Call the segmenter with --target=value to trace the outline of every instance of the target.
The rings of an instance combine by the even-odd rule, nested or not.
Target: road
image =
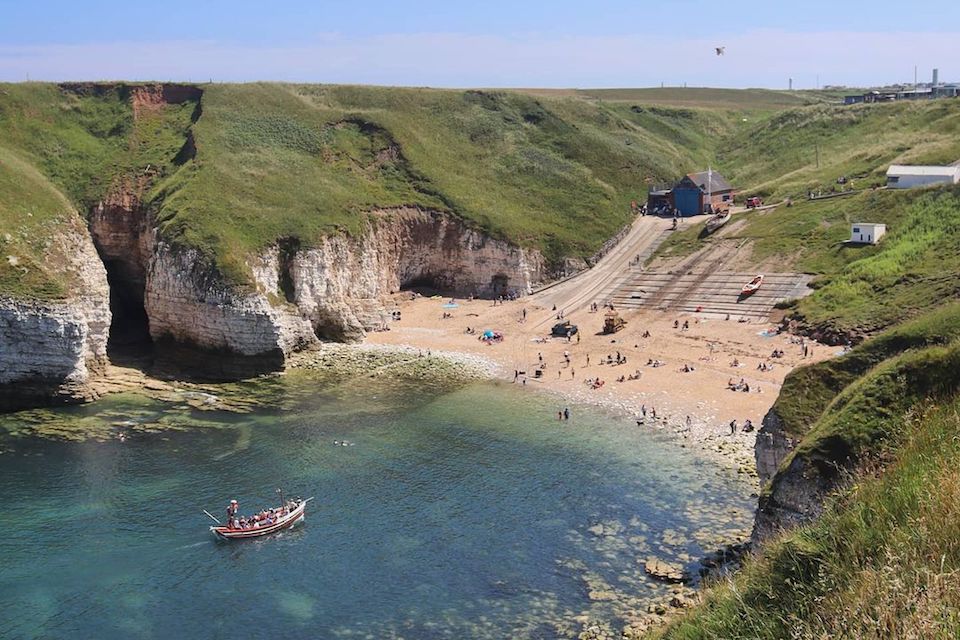
[[[631,263],[638,255],[642,263],[671,232],[672,219],[653,216],[638,216],[626,236],[594,266],[569,279],[535,293],[529,298],[531,302],[551,309],[554,305],[568,315],[595,302],[603,302],[602,297],[607,291],[612,292],[616,283],[629,275]],[[703,215],[682,220],[681,227],[702,221]],[[531,326],[538,327],[555,319],[555,315],[548,315]]]

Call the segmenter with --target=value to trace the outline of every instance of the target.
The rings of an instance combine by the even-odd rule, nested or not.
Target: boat
[[[706,223],[706,232],[709,234],[714,232],[729,221],[731,217],[731,213],[729,210],[719,213],[711,217]]]
[[[272,534],[282,530],[293,528],[297,524],[304,521],[306,504],[314,498],[296,499],[287,502],[287,512],[271,523],[259,526],[249,526],[245,528],[234,528],[220,524],[216,526],[210,526],[210,530],[218,540],[225,541],[260,537]],[[283,506],[277,509],[284,509]]]
[[[743,286],[741,290],[741,295],[748,295],[752,294],[757,291],[760,287],[763,281],[764,277],[763,275],[757,275],[748,283]]]

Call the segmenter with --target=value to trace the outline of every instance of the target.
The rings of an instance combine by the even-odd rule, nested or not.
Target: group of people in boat
[[[288,515],[296,508],[297,504],[293,501],[288,500],[283,506],[269,509],[264,509],[257,513],[250,516],[245,516],[239,515],[239,506],[237,500],[232,500],[227,508],[227,525],[229,529],[235,529],[244,530],[260,528],[272,525]]]

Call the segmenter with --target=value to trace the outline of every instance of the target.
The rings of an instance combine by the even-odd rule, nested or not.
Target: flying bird
[[[721,56],[725,54],[725,47],[715,47],[716,54],[717,56]]]

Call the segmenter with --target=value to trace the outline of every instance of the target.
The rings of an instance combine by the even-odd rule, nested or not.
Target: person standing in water
[[[564,408],[563,412],[564,420],[569,420],[570,418],[570,411],[568,407]]]

